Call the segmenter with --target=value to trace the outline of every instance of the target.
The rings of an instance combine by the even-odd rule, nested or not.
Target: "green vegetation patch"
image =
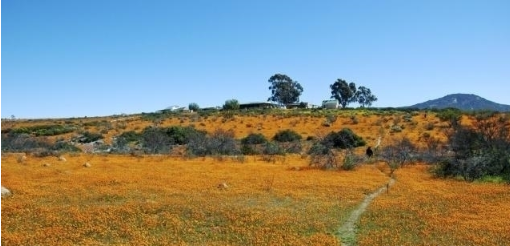
[[[37,136],[52,136],[64,134],[72,132],[77,129],[75,128],[77,127],[70,125],[41,125],[37,126],[34,126],[17,128],[10,130],[10,132],[18,134],[29,134]]]

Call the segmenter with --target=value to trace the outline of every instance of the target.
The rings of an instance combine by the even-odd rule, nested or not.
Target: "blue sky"
[[[191,0],[187,1],[77,0],[73,1],[3,0],[1,4],[1,117],[36,118],[78,117],[151,112],[173,105],[186,106],[193,101],[202,107],[221,106],[226,100],[234,98],[241,102],[266,101],[270,95],[268,78],[277,73],[284,73],[300,83],[305,88],[300,100],[317,104],[331,96],[329,85],[339,78],[370,88],[379,99],[373,106],[380,107],[406,106],[454,93],[471,93],[499,103],[510,105],[510,1],[483,0],[401,1],[320,1],[289,0],[273,1],[226,1]]]

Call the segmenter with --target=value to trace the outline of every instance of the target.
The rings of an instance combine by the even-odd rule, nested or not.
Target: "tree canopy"
[[[194,111],[198,111],[200,108],[198,104],[196,103],[190,103],[188,107],[188,109]]]
[[[224,106],[223,104],[223,109],[228,110],[235,110],[239,109],[240,105],[239,106],[239,101],[236,99],[228,99],[230,100],[226,100]]]
[[[372,103],[378,100],[376,96],[372,94],[370,89],[364,86],[359,86],[355,96],[357,100],[357,101],[360,105],[362,107],[368,106],[369,108],[372,104]]]
[[[293,81],[289,76],[282,74],[276,74],[271,76],[268,81],[271,85],[269,86],[269,90],[271,90],[271,97],[268,98],[268,101],[272,101],[277,102],[281,104],[286,104],[295,103],[299,102],[299,98],[302,92],[303,92],[303,88],[297,81]]]
[[[357,88],[355,83],[353,82],[348,83],[348,82],[342,79],[337,79],[334,83],[330,85],[331,91],[331,98],[337,99],[343,109],[350,103],[354,102],[358,102],[361,107],[370,106],[372,105],[372,103],[378,100],[376,96],[372,94],[371,90],[364,86],[360,86]]]
[[[350,103],[356,101],[356,90],[357,92],[356,86],[354,82],[348,83],[344,80],[341,79],[337,79],[331,86],[330,84],[331,92],[331,98],[337,99],[341,106],[344,108]]]

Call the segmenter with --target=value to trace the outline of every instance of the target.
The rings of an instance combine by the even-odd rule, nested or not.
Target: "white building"
[[[339,103],[338,100],[334,99],[330,99],[332,100],[324,100],[322,103],[322,107],[328,109],[337,109],[339,107]]]

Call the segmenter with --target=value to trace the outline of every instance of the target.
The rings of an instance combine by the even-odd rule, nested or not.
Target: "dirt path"
[[[385,191],[391,186],[395,183],[395,179],[392,177],[387,184],[380,188],[374,192],[366,196],[362,203],[353,211],[347,220],[339,229],[336,236],[340,239],[342,246],[349,246],[356,245],[356,230],[357,232],[356,224],[359,220],[359,219],[362,214],[366,209],[373,199],[380,195],[384,191]]]

